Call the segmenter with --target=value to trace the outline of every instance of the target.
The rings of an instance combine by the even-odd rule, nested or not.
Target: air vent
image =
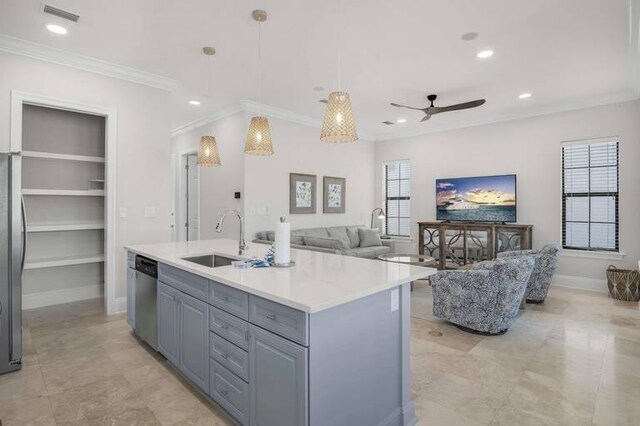
[[[43,4],[42,12],[48,14],[53,15],[66,20],[72,21],[77,23],[80,17],[80,16],[64,10],[56,8],[47,4]]]
[[[390,121],[383,121],[382,123],[389,126],[390,125],[394,125],[394,123]]]
[[[328,103],[328,100],[326,99],[322,99],[318,101],[318,102],[326,104]]]

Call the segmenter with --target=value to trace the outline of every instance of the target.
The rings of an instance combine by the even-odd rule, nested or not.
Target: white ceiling
[[[52,0],[47,3],[80,15],[80,23],[68,25],[69,33],[61,37],[48,32],[43,24],[54,21],[41,13],[39,0],[0,0],[0,33],[116,63],[174,79],[181,83],[172,95],[172,124],[175,128],[247,99],[256,99],[256,62],[257,28],[249,13],[255,8],[265,8],[270,17],[263,25],[263,103],[320,119],[325,108],[318,101],[337,86],[338,50],[342,56],[342,88],[350,92],[360,131],[387,137],[389,132],[416,132],[522,114],[569,105],[598,103],[600,99],[629,97],[632,92],[633,51],[630,34],[630,3],[637,5],[637,0],[328,0],[324,1],[254,0]],[[478,109],[436,115],[427,123],[418,123],[423,113],[390,107],[389,102],[425,107],[427,93],[438,93],[440,106],[486,97],[487,103]],[[219,53],[211,60],[211,97],[206,96],[208,59],[200,52],[204,45],[214,45]],[[492,48],[496,55],[484,61],[476,57],[477,51]],[[476,40],[463,42],[460,35],[474,30],[480,34]],[[381,121],[408,118],[405,125],[384,126]],[[518,100],[521,92],[534,93],[529,100]],[[190,98],[202,101],[199,107],[189,106]],[[327,88],[324,92],[313,91],[315,85]]]

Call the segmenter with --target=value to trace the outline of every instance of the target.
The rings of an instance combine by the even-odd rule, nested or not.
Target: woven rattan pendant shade
[[[249,155],[262,156],[273,155],[273,149],[269,123],[267,118],[263,116],[255,116],[251,120],[244,152]]]
[[[330,94],[326,108],[320,137],[321,141],[337,143],[352,142],[358,140],[358,136],[349,95],[349,93],[337,91]]]
[[[198,152],[197,157],[197,165],[202,166],[208,167],[213,166],[220,166],[221,162],[215,137],[211,136],[202,136],[200,143]]]

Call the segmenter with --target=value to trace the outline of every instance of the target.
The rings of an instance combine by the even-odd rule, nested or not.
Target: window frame
[[[620,253],[620,244],[619,240],[620,232],[619,197],[620,199],[620,141],[618,137],[613,137],[609,138],[593,139],[579,141],[563,142],[561,146],[562,189],[562,221],[561,228],[563,249],[584,252],[599,252],[611,254]],[[616,191],[591,192],[591,170],[594,169],[612,167],[612,165],[591,166],[591,146],[602,143],[615,143],[616,155],[615,167],[616,169]],[[614,198],[614,222],[591,221],[591,205],[592,199],[598,197],[610,197]],[[615,239],[614,248],[594,247],[591,246],[591,238],[592,234],[591,227],[592,224],[614,224]],[[565,171],[573,169],[587,169],[587,176],[588,192],[566,192],[565,182]],[[588,239],[587,247],[567,245],[566,236],[567,223],[585,223],[589,226],[587,235]],[[588,202],[588,217],[587,221],[567,221],[567,200],[573,198],[586,198]],[[588,146],[588,159],[586,167],[565,167],[565,148],[576,146]]]
[[[409,170],[411,170],[411,161],[408,159],[398,160],[383,162],[383,200],[385,215],[384,223],[385,229],[385,235],[392,237],[403,238],[410,238],[411,234],[411,226],[409,226],[409,234],[400,234],[400,219],[408,219],[411,224],[411,208],[409,203],[409,216],[395,216],[391,217],[389,214],[389,201],[401,201],[405,200],[411,202],[411,171],[408,178],[403,178],[393,179],[390,181],[398,181],[399,183],[403,181],[408,181],[409,187],[409,196],[405,196],[389,197],[388,194],[389,190],[388,167],[392,165],[401,164],[405,163],[409,165]],[[393,234],[389,233],[389,219],[394,219],[398,221],[398,234]],[[398,207],[398,214],[400,213],[400,209]]]

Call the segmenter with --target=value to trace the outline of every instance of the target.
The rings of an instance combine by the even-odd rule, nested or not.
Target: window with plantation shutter
[[[568,249],[600,251],[619,251],[619,145],[617,140],[603,140],[595,142],[576,142],[564,143],[562,147],[563,177],[562,231],[563,247]]]
[[[402,161],[392,162],[384,164],[385,186],[385,226],[387,235],[396,236],[410,236],[410,184],[411,172],[410,161]]]

